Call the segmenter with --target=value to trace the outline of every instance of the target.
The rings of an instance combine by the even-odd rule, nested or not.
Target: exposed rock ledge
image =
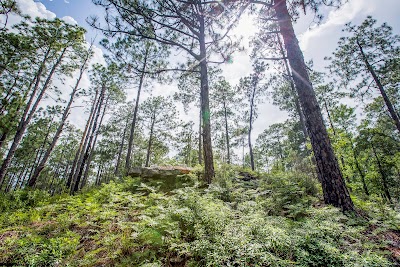
[[[173,178],[179,175],[187,174],[191,172],[192,168],[187,167],[175,166],[157,166],[153,167],[138,167],[134,168],[129,172],[129,176],[136,177],[148,178],[152,179],[169,178]]]

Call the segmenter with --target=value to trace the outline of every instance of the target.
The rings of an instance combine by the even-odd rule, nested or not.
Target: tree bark
[[[191,133],[190,131],[189,137],[187,141],[187,149],[185,158],[186,158],[185,162],[186,166],[192,166],[191,154],[192,150],[192,127],[191,129]]]
[[[230,164],[230,141],[228,127],[228,120],[226,104],[226,100],[224,97],[223,107],[224,105],[224,110],[225,128],[225,135],[227,150],[227,163]]]
[[[146,46],[146,48],[143,66],[139,81],[139,85],[134,109],[132,122],[130,132],[129,142],[128,147],[125,166],[125,172],[127,175],[129,171],[131,166],[131,157],[133,146],[134,138],[134,134],[136,126],[137,120],[137,115],[139,106],[139,102],[141,91],[142,89],[145,76],[146,66],[147,68],[147,62],[149,51],[150,48]]]
[[[373,67],[369,62],[367,57],[364,52],[363,48],[357,38],[357,41],[356,41],[365,64],[368,70],[372,76],[379,90],[381,95],[383,98],[387,108],[396,127],[400,134],[400,121],[398,116],[388,96],[387,95],[385,90]]]
[[[205,170],[204,175],[204,179],[209,185],[215,175],[214,169],[213,156],[211,134],[211,128],[209,100],[209,85],[208,76],[207,59],[207,55],[205,35],[205,28],[204,15],[199,15],[199,19],[200,25],[199,29],[200,59],[201,93],[201,106],[203,125],[203,145]],[[202,7],[200,6],[202,12]]]
[[[319,177],[322,185],[325,203],[341,208],[344,211],[354,211],[354,205],[351,199],[336,158],[328,136],[328,134],[323,122],[321,111],[308,75],[303,55],[298,43],[287,7],[287,0],[276,0],[274,6],[280,29],[284,42],[287,53],[288,60],[292,70],[293,78],[303,110],[305,116],[308,133],[313,149],[317,165]]]
[[[102,115],[96,131],[93,143],[94,144],[90,147],[88,147],[89,151],[89,154],[82,182],[80,186],[80,189],[82,189],[86,184],[88,178],[90,167],[93,157],[95,146],[96,146],[99,133],[99,130],[102,125],[106,112],[106,110],[108,106],[109,96],[105,102],[103,109]]]
[[[119,173],[119,169],[121,161],[123,150],[125,143],[126,134],[128,127],[128,123],[130,116],[127,116],[127,118],[123,133],[119,149],[116,165],[115,169],[114,174],[115,175],[117,176]]]
[[[388,186],[387,179],[386,175],[380,160],[377,154],[375,147],[371,140],[371,147],[375,158],[377,163],[378,169],[382,179],[383,190],[386,197],[391,204],[392,202],[391,197]]]
[[[99,91],[97,89],[95,95],[95,96],[92,104],[88,120],[87,121],[84,131],[82,135],[81,141],[78,148],[74,158],[68,178],[66,185],[66,188],[69,189],[74,179],[76,173],[76,169],[82,152],[86,147],[88,139],[87,136],[88,133],[91,129],[93,122],[94,115],[98,105],[98,99],[97,99]]]
[[[198,161],[201,166],[202,164],[202,133],[202,112],[200,108],[199,117],[199,129],[198,146]]]
[[[357,154],[354,147],[353,141],[351,140],[351,136],[349,136],[349,138],[353,155],[354,161],[355,159],[355,164],[358,172],[359,172],[363,186],[364,191],[367,196],[371,195],[369,193],[369,192],[365,179],[365,175],[361,168],[361,167],[358,160]]]
[[[105,93],[106,89],[105,85],[102,85],[101,91],[97,105],[93,122],[90,137],[85,140],[84,148],[85,152],[81,153],[80,157],[78,162],[77,169],[74,176],[74,184],[71,188],[71,189],[70,193],[73,194],[78,191],[84,169],[84,167],[88,157],[88,149],[90,148],[93,141],[95,131],[96,131],[98,120],[101,112],[101,108],[105,97]]]
[[[327,113],[328,118],[330,126],[333,132],[333,135],[336,136],[336,130],[333,123],[330,113],[329,108],[328,110],[328,106],[325,99],[324,101],[324,106]]]
[[[147,152],[146,156],[146,160],[145,167],[149,167],[151,151],[152,144],[154,131],[154,127],[156,119],[156,111],[155,109],[153,116],[152,114],[151,123],[150,136],[149,138]]]
[[[50,85],[54,74],[56,69],[61,63],[67,49],[68,48],[64,48],[59,56],[57,60],[51,69],[47,78],[43,86],[41,91],[37,97],[31,109],[29,110],[30,105],[32,104],[35,96],[35,91],[39,84],[40,79],[37,77],[37,85],[33,92],[26,108],[20,122],[17,130],[12,144],[5,159],[4,160],[2,165],[0,169],[0,182],[5,178],[7,171],[12,160],[26,130],[29,124],[35,113],[38,106],[46,91]]]
[[[277,32],[277,36],[279,48],[281,53],[285,68],[286,74],[288,76],[288,80],[290,85],[294,100],[297,113],[298,113],[299,119],[304,137],[305,143],[308,138],[309,138],[308,135],[304,117],[303,111],[302,111],[299,99],[293,80],[293,76],[290,70],[289,65],[287,61],[284,49],[279,35]]]
[[[32,178],[34,174],[42,159],[46,146],[47,144],[48,146],[48,142],[50,135],[51,129],[51,125],[53,124],[56,114],[53,114],[53,115],[49,124],[48,123],[48,128],[45,135],[43,142],[39,148],[37,148],[37,152],[34,160],[32,166],[31,170],[29,173],[29,174],[27,183],[29,187],[29,182]],[[32,187],[34,185],[33,183]]]
[[[64,111],[59,125],[54,136],[50,145],[42,159],[36,168],[32,176],[28,182],[28,186],[31,187],[36,183],[37,179],[40,175],[46,164],[52,152],[56,145],[59,138],[60,137],[67,119],[70,113],[71,107],[75,99],[75,96],[78,90],[79,85],[85,71],[87,67],[87,62],[90,56],[90,52],[89,51],[80,69],[80,72],[76,83],[70,95],[69,101]]]
[[[254,157],[251,139],[251,136],[253,124],[254,106],[254,102],[256,87],[258,85],[254,84],[252,90],[253,88],[250,101],[250,113],[249,124],[248,137],[248,141],[250,160],[252,172],[253,171],[255,170]]]

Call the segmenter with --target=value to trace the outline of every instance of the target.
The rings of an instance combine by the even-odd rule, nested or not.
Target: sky
[[[393,32],[400,35],[400,0],[349,0],[339,10],[327,7],[322,8],[324,19],[320,25],[312,25],[312,14],[303,15],[294,26],[306,61],[313,60],[315,69],[322,72],[327,63],[323,58],[331,55],[337,45],[338,40],[344,34],[340,31],[346,23],[360,24],[369,14],[378,20],[378,24],[386,22],[393,27]],[[70,23],[76,23],[87,29],[86,41],[94,38],[98,41],[103,38],[101,34],[92,29],[86,22],[87,18],[94,15],[102,16],[102,9],[94,5],[91,0],[17,0],[22,12],[33,17],[37,16],[47,18],[59,17]],[[234,54],[232,64],[227,64],[222,66],[224,76],[232,85],[236,85],[240,78],[251,73],[251,62],[249,58],[250,50],[248,49],[241,53]],[[285,121],[287,117],[286,113],[281,111],[267,100],[259,108],[259,115],[254,125],[254,141],[259,134],[271,124]],[[235,34],[244,36],[243,46],[247,46],[249,38],[257,32],[250,17],[244,16],[235,30]],[[176,84],[163,85],[155,84],[152,90],[152,95],[168,95],[177,90]],[[86,118],[82,111],[77,108],[75,112],[71,114],[71,121],[80,127],[84,125]],[[182,119],[198,121],[198,108],[194,108],[186,115],[181,108],[180,115]],[[104,62],[102,50],[98,44],[93,62]],[[128,90],[128,101],[134,100],[135,90]],[[86,74],[82,82],[82,87],[91,83]],[[141,102],[151,94],[146,92]],[[66,82],[70,87],[73,83],[73,79]]]

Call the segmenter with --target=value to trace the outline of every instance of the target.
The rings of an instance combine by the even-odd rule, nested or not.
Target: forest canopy
[[[30,16],[24,1],[0,0],[0,187],[1,193],[0,240],[0,262],[13,263],[12,253],[18,263],[34,262],[32,266],[45,266],[45,262],[71,264],[70,257],[79,257],[79,243],[86,249],[78,225],[62,226],[68,246],[59,245],[59,255],[44,254],[42,233],[30,224],[35,224],[34,212],[51,226],[51,216],[38,210],[56,206],[55,216],[73,216],[62,208],[64,204],[77,211],[93,202],[99,210],[89,210],[89,221],[93,224],[107,204],[119,223],[116,239],[123,248],[108,266],[399,266],[400,136],[400,37],[396,26],[367,15],[360,21],[345,21],[332,52],[320,48],[326,67],[315,64],[302,47],[296,24],[311,16],[313,29],[323,28],[328,10],[343,10],[356,1],[245,0],[241,1],[173,0],[94,0],[88,4],[97,10],[94,15],[87,11],[85,24],[71,23],[72,19]],[[15,229],[24,225],[38,240],[31,249],[40,258],[29,258],[23,235]],[[288,116],[280,121],[271,123],[273,115],[264,108],[267,103]],[[127,228],[127,234],[135,236],[132,247],[124,244],[120,235]],[[245,21],[255,34],[241,36],[239,30]],[[256,246],[245,252],[237,241],[241,238]],[[134,265],[123,265],[121,258],[135,258]],[[249,64],[235,64],[235,58],[245,57]],[[275,241],[268,240],[269,235],[276,231],[280,233]],[[318,224],[318,220],[326,222],[331,233]],[[17,219],[19,212],[27,212],[27,219]],[[94,261],[88,265],[81,261],[78,266],[100,266]],[[76,225],[82,224],[83,214],[78,213]],[[133,217],[124,211],[124,207],[136,213]],[[148,256],[136,255],[140,250],[149,252]],[[293,242],[293,250],[286,251],[289,242]],[[242,236],[229,236],[236,229]],[[304,244],[301,240],[303,236],[311,237]],[[96,31],[98,39],[88,39]],[[33,6],[47,7],[32,1]],[[300,231],[308,223],[313,226]],[[110,223],[111,214],[104,217]],[[174,260],[185,265],[173,265]],[[228,258],[230,248],[234,256]],[[293,229],[294,237],[287,235]],[[160,265],[142,265],[154,262]]]

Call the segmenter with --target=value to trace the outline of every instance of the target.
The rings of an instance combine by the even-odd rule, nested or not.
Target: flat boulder
[[[148,178],[152,178],[156,179],[166,177],[175,177],[179,175],[189,174],[192,170],[192,168],[179,166],[156,166],[154,167],[138,167],[132,168],[130,172],[129,171],[129,176],[136,177]]]
[[[162,188],[161,189],[171,190],[175,188],[179,188],[180,187],[187,182],[187,178],[184,177],[185,174],[189,174],[192,170],[192,168],[179,166],[155,166],[153,167],[138,167],[132,168],[128,175],[132,177],[141,177],[145,181],[152,183],[160,184]]]

